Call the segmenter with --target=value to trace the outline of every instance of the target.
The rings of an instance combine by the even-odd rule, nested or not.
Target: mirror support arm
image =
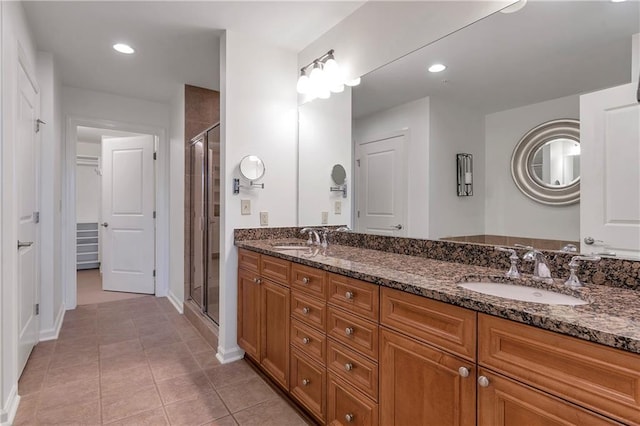
[[[234,178],[233,181],[233,194],[239,194],[240,190],[240,188],[249,189],[257,188],[264,189],[264,183],[257,183],[251,180],[249,186],[245,186],[240,184],[240,179],[238,178]]]
[[[334,186],[330,187],[330,191],[333,192],[342,192],[342,196],[343,198],[347,198],[347,185],[346,183],[342,185]]]

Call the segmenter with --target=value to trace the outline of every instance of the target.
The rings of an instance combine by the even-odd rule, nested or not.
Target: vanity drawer
[[[292,287],[304,292],[307,294],[320,298],[324,301],[326,298],[326,272],[319,269],[293,263],[292,268],[292,277],[291,281]]]
[[[326,328],[326,303],[305,295],[297,291],[293,290],[291,293],[291,316],[294,318],[299,320],[305,324],[310,325],[319,329],[324,332]]]
[[[290,393],[293,397],[310,411],[316,418],[323,423],[325,419],[326,403],[326,372],[325,368],[309,359],[293,347],[291,347]]]
[[[376,285],[353,279],[338,274],[328,273],[328,303],[340,306],[352,313],[360,315],[377,322],[379,311],[379,287]]]
[[[328,353],[327,364],[328,368],[332,373],[341,378],[375,401],[378,401],[378,364],[334,341],[328,341]]]
[[[423,297],[388,288],[382,288],[380,316],[381,324],[415,338],[470,360],[475,360],[476,354],[476,312]]]
[[[328,386],[328,398],[327,423],[333,426],[342,425],[375,426],[378,425],[378,404],[361,394],[332,373],[329,373]]]
[[[260,254],[244,249],[240,248],[238,251],[238,267],[257,273],[259,273],[260,259]]]
[[[262,277],[269,278],[274,281],[287,287],[289,287],[289,283],[291,267],[291,263],[288,261],[269,256],[262,255],[260,263],[261,270],[260,273]]]
[[[586,341],[480,313],[479,318],[479,345],[478,352],[479,364],[504,374],[592,410],[629,424],[640,424],[640,355],[623,351]]]
[[[361,353],[377,361],[378,357],[378,325],[345,312],[333,307],[328,307],[328,318],[327,335],[332,338]]]
[[[291,343],[308,356],[318,362],[324,365],[326,362],[326,347],[327,349],[326,335],[312,328],[297,320],[293,319],[291,322],[291,331],[290,338]]]

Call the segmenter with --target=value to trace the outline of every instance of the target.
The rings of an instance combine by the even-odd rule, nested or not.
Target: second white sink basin
[[[517,285],[482,282],[468,282],[464,283],[459,283],[458,286],[466,289],[485,294],[514,300],[552,305],[568,305],[572,306],[588,304],[588,302],[575,297],[563,294],[537,288]]]

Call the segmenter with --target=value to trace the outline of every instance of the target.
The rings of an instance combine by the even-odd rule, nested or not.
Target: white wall
[[[259,211],[269,212],[269,226],[290,226],[296,223],[297,207],[295,202],[297,190],[297,99],[296,87],[297,75],[297,58],[296,53],[267,45],[260,41],[232,31],[226,31],[221,39],[221,130],[222,162],[221,166],[222,204],[221,227],[222,231],[220,260],[221,274],[220,326],[218,358],[225,363],[243,355],[237,344],[236,334],[237,290],[237,251],[233,244],[233,229],[259,226]],[[256,155],[265,161],[266,173],[263,179],[265,189],[242,190],[238,196],[232,193],[232,179],[240,176],[238,165],[243,156],[251,154]],[[245,216],[240,215],[240,199],[251,199],[252,214]]]
[[[0,250],[0,371],[0,424],[11,423],[19,402],[17,394],[18,369],[17,364],[18,331],[17,262],[17,252],[14,245],[17,240],[17,230],[16,199],[13,161],[15,153],[15,148],[12,142],[16,139],[16,111],[18,56],[18,45],[22,49],[27,67],[31,70],[31,75],[36,76],[36,50],[24,14],[21,2],[4,2],[0,3],[1,22],[1,79],[2,136],[0,148],[1,179],[0,190],[1,203]]]
[[[62,279],[61,272],[61,187],[62,181],[61,170],[63,146],[62,141],[62,126],[60,96],[61,87],[52,54],[39,51],[37,60],[38,76],[41,92],[41,118],[46,124],[41,127],[41,144],[42,150],[40,171],[41,175],[40,235],[41,283],[40,306],[40,340],[56,339],[62,324],[64,312]]]
[[[578,240],[580,224],[579,204],[558,207],[544,205],[531,200],[519,191],[513,181],[510,170],[511,155],[517,143],[527,131],[544,122],[555,119],[568,118],[579,119],[579,95],[570,96],[487,115],[485,123],[486,131],[486,154],[485,158],[486,182],[485,215],[485,234],[506,235],[547,239]]]
[[[163,296],[168,294],[169,271],[169,252],[171,243],[169,239],[169,144],[168,140],[170,121],[170,105],[100,92],[63,86],[62,91],[62,107],[65,124],[65,160],[63,172],[64,179],[63,244],[63,279],[65,283],[65,305],[68,310],[76,307],[75,288],[76,283],[75,260],[75,181],[69,171],[75,169],[76,155],[76,141],[75,130],[78,125],[105,128],[113,128],[124,131],[157,135],[159,139],[156,167],[156,204],[157,208],[156,229],[156,295]]]
[[[444,99],[431,97],[430,112],[429,187],[429,238],[436,239],[449,236],[484,234],[485,176],[484,115],[458,104],[454,104]],[[457,180],[456,157],[457,153],[469,153],[473,155],[473,196],[457,197]]]
[[[183,313],[184,291],[184,229],[185,197],[184,191],[185,179],[185,142],[184,138],[185,132],[185,90],[184,85],[178,85],[170,107],[170,135],[169,139],[170,147],[169,159],[170,167],[170,181],[169,185],[170,199],[170,255],[169,298],[179,311]]]
[[[303,226],[312,226],[321,225],[321,212],[328,212],[328,225],[351,225],[351,209],[353,189],[352,169],[351,114],[351,88],[346,87],[344,92],[331,95],[329,99],[309,102],[299,107],[299,134],[298,225]],[[347,198],[343,198],[342,192],[330,192],[329,188],[335,185],[330,175],[335,164],[341,164],[345,168],[347,176]],[[335,214],[335,201],[341,202],[341,214]]]
[[[408,212],[407,235],[416,238],[427,238],[429,234],[429,155],[430,137],[429,133],[430,123],[430,99],[426,97],[396,107],[354,120],[353,125],[353,138],[355,143],[374,140],[388,135],[399,130],[405,129],[409,130],[408,144],[406,149],[408,169],[408,190],[407,194],[408,202]]]

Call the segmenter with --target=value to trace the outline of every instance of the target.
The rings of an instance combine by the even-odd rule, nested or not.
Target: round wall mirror
[[[346,177],[346,172],[344,168],[341,164],[337,164],[333,166],[333,168],[331,174],[332,179],[336,185],[342,185],[345,183]]]
[[[580,194],[580,144],[579,121],[572,119],[561,119],[543,123],[532,129],[523,136],[515,147],[511,161],[511,168],[512,176],[517,187],[528,197],[540,203],[551,205],[566,205],[578,202]]]
[[[264,175],[265,171],[265,167],[263,161],[258,157],[254,155],[248,155],[241,159],[240,166],[240,171],[243,176],[247,179],[253,181],[259,179]]]

